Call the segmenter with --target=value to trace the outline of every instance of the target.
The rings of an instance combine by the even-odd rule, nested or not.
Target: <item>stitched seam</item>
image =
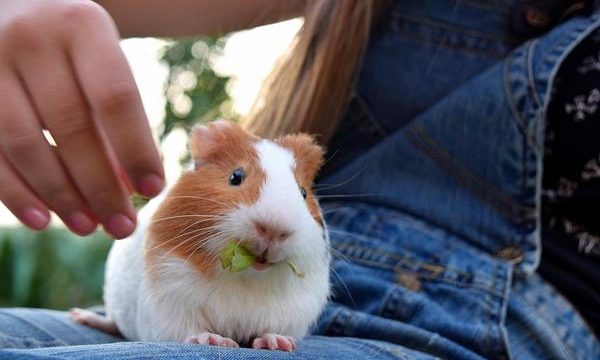
[[[484,55],[488,55],[493,57],[497,59],[501,59],[505,57],[508,51],[483,50],[475,49],[471,47],[463,46],[458,46],[446,43],[443,41],[438,41],[438,40],[417,35],[409,31],[399,29],[397,25],[393,27],[395,33],[402,36],[406,39],[414,42],[421,46],[423,42],[425,42],[436,45],[440,47],[452,50],[457,50],[469,54],[479,56]]]
[[[369,212],[376,211],[379,217],[385,217],[385,221],[389,221],[390,218],[394,220],[404,221],[407,219],[400,216],[393,211],[388,207],[379,203],[371,203],[364,201],[359,203],[353,201],[352,206],[344,206],[340,207],[338,212],[334,213],[335,216],[328,216],[328,223],[333,224],[337,227],[332,229],[342,235],[350,235],[360,239],[369,241],[367,237],[359,234],[346,231],[339,229],[348,226],[351,221],[348,217],[355,216],[361,212]],[[453,229],[445,228],[443,223],[437,223],[430,219],[422,218],[420,214],[413,213],[407,209],[402,209],[403,214],[412,219],[412,221],[417,221],[422,227],[443,229],[444,234],[453,238],[464,240],[464,235],[456,232]],[[332,204],[341,204],[339,203],[327,203],[325,206]],[[465,244],[461,245],[473,247],[471,244]],[[489,249],[484,249],[488,255],[493,255],[486,251]],[[413,256],[422,261],[419,256]],[[480,250],[482,247],[473,246]],[[364,231],[364,225],[360,228]],[[345,219],[340,223],[340,219]]]
[[[509,87],[509,84],[514,83],[508,78],[508,74],[511,73],[509,66],[509,61],[513,61],[512,57],[507,59],[504,63],[503,79],[506,99],[513,114],[513,119],[521,131],[526,139],[528,144],[534,148],[537,148],[537,143],[530,135],[527,129],[525,120],[522,116],[522,114],[517,108],[513,94]],[[530,46],[529,44],[526,46]]]
[[[524,219],[528,219],[535,210],[535,208],[522,205],[511,199],[501,195],[496,189],[461,165],[452,155],[446,154],[446,150],[436,143],[435,140],[427,135],[421,127],[416,125],[406,129],[405,133],[407,138],[412,145],[418,149],[422,150],[432,158],[439,167],[443,169],[464,186],[472,191],[507,217],[515,222],[520,222]],[[450,166],[448,162],[452,163]]]
[[[535,48],[540,40],[536,39],[532,40],[530,44],[527,49],[526,68],[528,83],[528,93],[530,92],[533,99],[539,109],[542,105],[542,104],[538,96],[536,89],[535,81],[533,77],[533,56]],[[536,148],[539,152],[539,144],[537,144]]]
[[[453,163],[449,168],[456,169],[456,174],[466,181],[472,181],[474,187],[478,187],[485,191],[486,193],[491,192],[499,199],[499,202],[504,202],[511,207],[516,208],[516,212],[520,211],[529,212],[526,207],[523,206],[519,203],[509,198],[506,198],[501,192],[471,171],[467,167],[462,166],[460,162],[433,138],[419,125],[415,125],[414,128],[416,131],[418,136],[423,140],[439,155],[440,155],[439,160],[447,160]]]
[[[392,11],[392,16],[400,20],[439,29],[458,34],[468,35],[478,39],[495,41],[500,43],[513,45],[518,42],[514,39],[483,32],[478,30],[461,28],[455,25],[442,22],[427,18],[404,13],[396,9]]]
[[[420,277],[420,278],[432,281],[437,281],[453,285],[459,287],[479,290],[483,292],[491,294],[498,297],[501,296],[494,290],[484,286],[477,282],[465,283],[453,280],[446,278],[441,278],[438,276],[434,276],[413,271],[409,269],[403,269],[402,267],[402,271],[407,271],[412,273]],[[353,256],[347,256],[347,259],[351,259],[356,263],[368,266],[385,270],[389,270],[397,272],[398,267],[383,263],[355,257]],[[339,257],[335,255],[333,256],[339,258]]]
[[[578,358],[572,354],[570,350],[564,343],[566,342],[555,330],[554,324],[550,321],[548,316],[544,311],[540,310],[538,306],[532,306],[532,304],[528,302],[525,298],[520,295],[515,293],[514,296],[524,303],[528,304],[530,309],[531,309],[537,314],[539,319],[543,320],[546,324],[550,332],[554,335],[557,340],[558,338],[558,344],[561,349],[573,360]]]
[[[375,248],[353,244],[349,244],[346,242],[335,241],[340,246],[357,249],[363,252],[367,249],[376,253],[380,252],[380,254],[387,256],[405,263],[409,266],[421,264],[432,266],[439,266],[458,274],[468,276],[472,273],[466,272],[459,268],[451,266],[443,266],[438,263],[427,262],[419,256],[415,254],[411,257],[398,254],[391,252],[384,252]],[[354,217],[358,215],[357,209],[362,212],[366,211],[371,212],[371,208],[366,208],[360,204],[355,204],[357,205],[338,208],[340,210],[336,214],[338,217],[349,221],[344,221],[345,224],[352,221],[349,217]],[[330,230],[332,233],[336,232],[344,236],[349,236],[364,241],[370,241],[370,238],[364,235],[347,231],[339,230],[333,226]],[[379,208],[377,213],[378,217],[384,216],[392,219],[393,220],[404,220],[404,218],[399,216],[392,212]],[[484,278],[489,279],[485,274],[481,274]],[[409,251],[403,251],[406,253],[412,253]],[[374,234],[377,236],[380,234]]]
[[[484,301],[487,312],[487,330],[484,335],[483,342],[485,344],[486,344],[485,348],[489,349],[492,345],[491,331],[492,329],[492,315],[493,308],[492,310],[491,300],[489,296],[485,296],[487,297],[484,297]],[[494,284],[495,283],[493,283],[492,288]]]
[[[502,298],[502,302],[500,322],[500,330],[502,338],[502,342],[501,346],[504,352],[507,356],[509,360],[512,359],[511,352],[508,339],[508,333],[506,327],[506,321],[508,309],[509,298],[512,292],[513,276],[514,266],[509,263],[508,266],[508,272],[505,273],[506,275],[505,283],[508,285],[503,289],[504,291]],[[497,270],[500,271],[501,269]]]
[[[418,257],[412,258],[404,256],[391,252],[383,251],[373,247],[368,247],[359,245],[344,243],[340,243],[335,247],[337,251],[352,250],[358,250],[361,252],[369,251],[375,254],[382,255],[390,258],[406,265],[406,267],[424,266],[443,268],[442,272],[450,272],[466,276],[472,275],[472,273],[463,271],[462,269],[429,262],[418,259]],[[366,239],[359,236],[361,235],[351,234],[359,238]],[[484,278],[489,278],[485,275],[481,274]],[[352,256],[356,258],[362,258],[358,256]]]
[[[365,99],[357,89],[354,93],[354,97],[356,100],[357,104],[366,118],[369,123],[369,128],[375,131],[379,136],[383,138],[389,135],[389,134],[381,124],[378,118],[373,113],[367,103]]]
[[[495,11],[499,13],[506,14],[510,14],[511,10],[510,6],[506,5],[501,5],[496,3],[492,1],[486,1],[478,0],[480,1],[468,0],[457,0],[457,3],[462,4],[468,5],[474,7],[486,10]]]
[[[494,351],[498,358],[504,358],[506,351],[501,328],[502,320],[502,311],[507,299],[503,296],[500,296],[500,306],[491,299],[489,299],[490,309],[490,324],[489,331],[499,336],[499,341],[494,342]],[[506,290],[509,286],[509,280],[506,276],[506,273],[501,270],[503,269],[497,266],[495,274],[493,287],[496,289],[501,280],[504,285],[502,288],[502,295],[506,294]],[[498,319],[492,319],[492,314],[496,315]]]

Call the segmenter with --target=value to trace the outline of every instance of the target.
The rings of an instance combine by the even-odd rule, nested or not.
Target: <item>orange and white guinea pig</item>
[[[167,191],[148,203],[139,213],[139,227],[130,238],[114,242],[106,266],[104,297],[107,313],[105,318],[84,310],[73,310],[71,315],[74,320],[113,333],[119,332],[129,340],[188,342],[210,345],[227,346],[250,345],[255,348],[294,350],[296,339],[303,337],[322,311],[330,294],[329,273],[330,256],[328,234],[317,200],[311,190],[312,181],[323,161],[323,150],[306,134],[290,135],[271,141],[252,136],[233,122],[218,121],[193,130],[190,146],[195,168],[187,172]],[[218,255],[233,238],[257,256],[255,262],[245,271],[232,273],[222,268]],[[292,271],[290,263],[302,272],[302,277]]]

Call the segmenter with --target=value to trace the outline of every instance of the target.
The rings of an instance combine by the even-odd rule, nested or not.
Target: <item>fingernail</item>
[[[162,178],[155,174],[151,174],[141,179],[138,185],[139,190],[142,195],[150,197],[157,195],[162,190],[164,186],[164,182]]]
[[[125,238],[131,234],[135,229],[135,223],[130,219],[126,216],[121,214],[117,214],[110,217],[106,225],[106,230],[113,236],[117,239]]]
[[[22,212],[22,217],[26,225],[36,230],[41,230],[45,228],[48,224],[50,220],[50,215],[48,212],[35,208],[27,208]]]
[[[67,219],[67,225],[75,232],[80,235],[86,235],[93,231],[96,227],[96,223],[87,215],[80,211],[78,211],[71,214]]]

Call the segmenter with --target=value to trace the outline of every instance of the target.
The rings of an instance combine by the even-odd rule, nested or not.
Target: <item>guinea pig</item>
[[[122,334],[128,340],[171,341],[235,347],[240,345],[267,349],[294,350],[296,340],[303,337],[322,311],[330,295],[329,272],[330,257],[328,232],[316,198],[311,189],[314,178],[323,161],[323,149],[307,134],[287,135],[272,141],[253,136],[234,123],[221,120],[196,129],[192,132],[190,146],[194,166],[169,189],[151,201],[140,211],[138,228],[132,236],[114,243],[107,259],[104,289],[106,318],[81,309],[72,310],[71,316],[74,320],[109,332]],[[254,255],[254,263],[244,271],[232,272],[225,269],[218,257],[231,241],[238,243]]]

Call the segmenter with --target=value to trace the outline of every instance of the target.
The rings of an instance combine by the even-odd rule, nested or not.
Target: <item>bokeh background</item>
[[[302,22],[295,19],[279,23],[217,37],[200,37],[180,39],[159,39],[149,38],[124,40],[121,44],[130,64],[140,91],[148,117],[162,152],[168,182],[178,178],[187,155],[187,134],[192,126],[221,117],[237,120],[248,113],[265,78],[277,60],[289,47]],[[48,230],[36,233],[22,227],[6,208],[0,205],[0,307],[37,307],[63,309],[101,304],[105,259],[112,242],[100,229],[88,237],[79,237],[68,232],[58,219],[54,218]]]

